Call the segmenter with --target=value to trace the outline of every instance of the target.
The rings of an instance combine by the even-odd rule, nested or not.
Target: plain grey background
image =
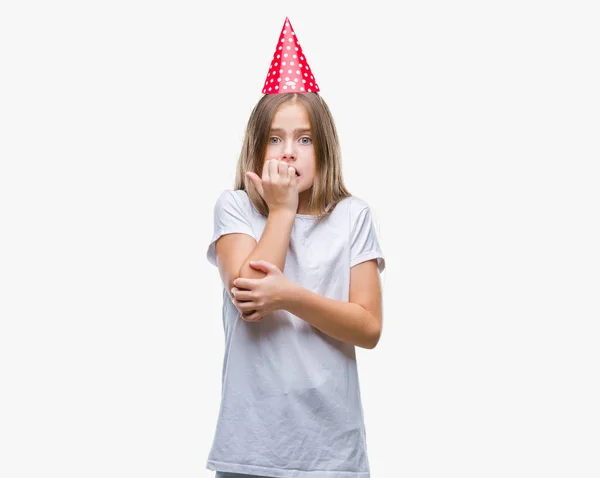
[[[344,176],[350,192],[371,204],[388,266],[384,274],[384,330],[376,350],[357,349],[372,477],[597,477],[600,473],[599,354],[599,115],[598,16],[591,1],[415,2],[219,2],[119,2],[3,2],[0,11],[0,402],[1,477],[213,477],[205,467],[218,412],[224,340],[221,319],[221,286],[217,270],[206,261],[214,202],[222,190],[231,188],[246,121],[259,97],[285,16],[289,17],[336,122],[342,143]]]

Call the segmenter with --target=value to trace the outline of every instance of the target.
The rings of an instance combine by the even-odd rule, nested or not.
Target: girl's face
[[[316,160],[308,113],[305,107],[299,103],[285,103],[279,107],[273,118],[264,160],[271,159],[277,159],[285,162],[294,167],[299,175],[297,179],[299,193],[307,190],[312,186],[316,168]]]

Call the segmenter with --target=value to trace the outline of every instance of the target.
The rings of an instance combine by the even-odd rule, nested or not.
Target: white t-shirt
[[[241,319],[224,286],[222,314],[225,337],[221,403],[213,442],[205,468],[212,470],[286,478],[370,478],[370,472],[354,344],[339,341],[325,334],[300,318],[284,310],[273,311],[258,322],[247,322]],[[385,269],[385,261],[377,237],[369,207],[363,200],[353,196],[340,201],[329,216],[319,224],[313,216],[296,214],[283,272],[286,278],[320,295],[342,301],[349,301],[350,267],[376,257],[380,274]],[[259,242],[267,219],[258,212],[244,190],[226,190],[219,196],[214,209],[214,234],[207,251],[207,259],[216,267],[215,242],[222,234],[245,232]]]

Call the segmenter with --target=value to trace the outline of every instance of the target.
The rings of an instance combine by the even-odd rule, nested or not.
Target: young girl
[[[223,284],[223,319],[225,338],[221,404],[214,439],[205,468],[216,471],[216,478],[280,477],[285,478],[370,478],[370,473],[355,351],[355,346],[374,349],[380,337],[382,325],[381,290],[379,276],[386,266],[367,203],[349,193],[343,183],[338,138],[332,116],[319,91],[287,17],[261,98],[249,118],[233,190],[223,190],[214,207],[214,233],[207,252],[208,261],[218,267]],[[284,58],[299,63],[299,75],[289,80],[284,71],[276,75]]]

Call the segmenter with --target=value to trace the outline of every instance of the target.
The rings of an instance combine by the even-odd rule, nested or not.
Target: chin
[[[312,184],[308,186],[304,185],[299,185],[298,192],[301,193],[308,191],[312,189]]]
[[[308,186],[306,186],[306,178],[305,178],[301,176],[296,178],[299,186],[304,188]],[[308,187],[311,187],[312,185],[312,181],[309,186]]]

